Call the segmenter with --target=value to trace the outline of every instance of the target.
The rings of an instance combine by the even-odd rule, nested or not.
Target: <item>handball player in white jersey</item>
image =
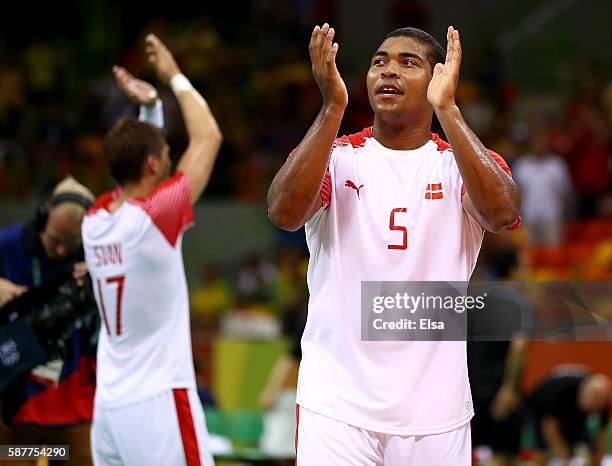
[[[213,465],[203,411],[197,395],[191,348],[188,297],[181,247],[183,233],[193,220],[192,206],[207,185],[222,138],[219,128],[205,101],[180,71],[172,55],[156,36],[150,35],[146,39],[146,53],[160,80],[171,87],[177,97],[187,128],[189,144],[173,176],[168,177],[171,166],[168,146],[163,132],[156,126],[130,118],[118,122],[105,139],[104,154],[118,187],[97,199],[84,220],[82,230],[85,253],[101,318],[101,326],[97,358],[97,381],[91,437],[94,466],[140,466],[144,465],[187,466]],[[126,70],[117,67],[113,72],[127,95],[156,89],[146,83],[135,79]]]
[[[458,341],[361,341],[361,281],[468,281],[475,265],[485,230],[494,232],[519,226],[520,193],[503,158],[485,147],[467,125],[455,101],[461,58],[459,31],[449,26],[446,52],[434,38],[419,29],[405,28],[391,32],[374,53],[366,80],[370,104],[374,112],[373,125],[356,134],[336,138],[348,100],[347,89],[336,67],[338,44],[334,42],[334,29],[327,24],[313,28],[310,47],[313,74],[323,96],[323,105],[314,123],[275,177],[268,194],[269,216],[280,228],[293,231],[304,225],[310,254],[308,281],[310,295],[308,318],[303,336],[297,398],[298,424],[296,433],[297,465],[467,466],[471,464],[470,419],[474,416],[467,372],[466,343]],[[449,142],[430,132],[434,112]]]

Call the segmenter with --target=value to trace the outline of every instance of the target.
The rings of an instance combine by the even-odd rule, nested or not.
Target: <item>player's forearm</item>
[[[472,202],[491,231],[497,231],[514,223],[519,214],[520,204],[520,191],[512,179],[491,156],[482,143],[465,122],[457,106],[444,110],[436,110],[436,114],[452,147],[453,153],[464,183],[468,191]]]
[[[177,96],[185,121],[189,137],[189,144],[187,149],[178,164],[177,169],[185,173],[189,177],[192,194],[192,202],[196,202],[207,185],[222,141],[222,134],[206,102],[196,90],[180,91]]]
[[[297,230],[308,220],[308,216],[320,205],[321,200],[319,196],[334,141],[337,135],[344,112],[344,107],[328,107],[324,106],[307,133],[292,155],[284,164],[276,175],[269,189],[267,199],[270,219],[281,228],[291,231]]]

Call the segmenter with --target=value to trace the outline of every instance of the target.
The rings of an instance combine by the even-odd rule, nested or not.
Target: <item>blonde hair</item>
[[[64,193],[72,193],[77,194],[93,202],[95,198],[94,194],[86,187],[71,176],[67,176],[54,188],[53,192],[53,196]]]
[[[92,202],[95,200],[94,194],[86,187],[71,176],[67,176],[53,189],[53,196],[67,193],[76,194]],[[69,220],[75,223],[80,223],[82,220],[85,213],[84,206],[76,202],[66,201],[51,208],[54,210],[58,209],[67,216]]]

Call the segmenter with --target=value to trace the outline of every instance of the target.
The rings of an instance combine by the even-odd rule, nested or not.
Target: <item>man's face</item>
[[[48,219],[45,229],[40,235],[47,257],[53,261],[59,261],[69,256],[77,251],[81,245],[81,226],[79,218],[79,212],[81,220],[84,212],[82,207],[66,203],[50,208]]]
[[[376,114],[397,114],[421,111],[430,107],[427,100],[427,89],[432,76],[430,63],[427,58],[428,47],[415,39],[407,37],[392,37],[384,41],[373,56],[366,80],[370,104]]]

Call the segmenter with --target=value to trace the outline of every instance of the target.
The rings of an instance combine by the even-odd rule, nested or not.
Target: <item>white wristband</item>
[[[146,122],[150,123],[163,130],[164,124],[164,118],[162,101],[158,98],[152,105],[141,105],[139,112],[139,121]]]
[[[193,87],[187,78],[182,74],[180,73],[173,76],[170,81],[170,86],[174,94],[178,96],[179,93],[183,91],[192,91]]]

